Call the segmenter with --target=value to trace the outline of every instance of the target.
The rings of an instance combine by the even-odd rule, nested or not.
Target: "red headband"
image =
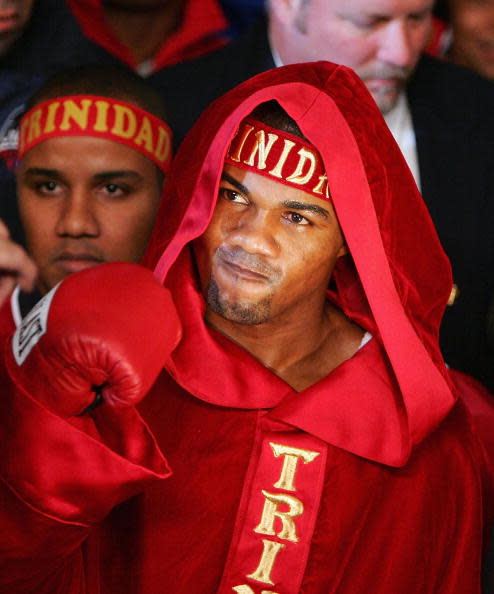
[[[247,118],[241,124],[237,133],[231,143],[226,157],[225,162],[235,166],[250,170],[275,180],[279,182],[299,189],[325,200],[330,200],[330,196],[327,177],[322,160],[316,148],[305,140],[301,138],[280,130],[272,128],[254,119]]]
[[[169,169],[171,158],[171,141],[172,135],[170,129],[163,121],[137,106],[112,98],[88,95],[73,95],[49,100],[36,105],[23,116],[20,123],[18,155],[20,159],[29,150],[41,142],[54,137],[67,136],[90,136],[112,140],[123,144],[141,152],[165,172]]]

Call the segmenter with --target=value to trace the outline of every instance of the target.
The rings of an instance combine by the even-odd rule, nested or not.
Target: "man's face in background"
[[[14,42],[22,33],[30,18],[33,6],[34,0],[0,0],[0,56],[6,53]]]
[[[39,269],[38,287],[43,294],[71,273],[105,262],[116,261],[138,262],[143,254],[153,226],[162,190],[162,177],[154,163],[140,152],[114,141],[100,138],[70,136],[53,138],[40,143],[25,154],[17,170],[17,188],[19,207],[28,250]]]
[[[450,0],[450,17],[453,33],[452,59],[457,63],[472,69],[489,78],[494,79],[494,0]]]
[[[400,93],[414,69],[430,35],[432,0],[301,0],[290,2],[271,0],[270,11],[272,41],[284,64],[311,61],[326,60],[350,67],[360,76],[373,96],[383,114],[387,113],[395,104]]]

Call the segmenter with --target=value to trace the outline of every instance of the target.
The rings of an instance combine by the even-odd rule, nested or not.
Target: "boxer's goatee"
[[[218,286],[214,278],[211,278],[208,287],[206,299],[209,309],[226,319],[240,324],[249,325],[256,325],[264,323],[269,320],[271,305],[271,295],[255,303],[249,303],[229,302],[221,297]]]

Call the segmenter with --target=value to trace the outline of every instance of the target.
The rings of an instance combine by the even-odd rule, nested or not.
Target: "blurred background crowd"
[[[352,67],[369,88],[406,159],[425,200],[445,250],[452,263],[454,285],[440,337],[446,362],[494,388],[493,338],[494,314],[494,236],[492,232],[494,180],[494,89],[490,79],[494,78],[494,0],[401,0],[272,0],[266,4],[260,0],[0,0],[0,150],[5,158],[0,167],[0,216],[17,242],[27,243],[19,216],[13,163],[17,144],[16,124],[29,97],[51,76],[67,68],[95,64],[118,67],[137,74],[158,92],[164,101],[167,120],[173,130],[175,149],[203,109],[221,94],[256,73],[283,64],[323,59]]]
[[[272,0],[266,5],[260,0],[0,0],[0,149],[5,158],[0,168],[1,187],[0,216],[17,242],[25,243],[16,197],[15,178],[9,163],[16,150],[16,123],[28,98],[47,78],[67,68],[88,64],[116,66],[138,74],[162,96],[176,147],[203,109],[221,94],[258,72],[283,64],[323,59],[347,65],[358,73],[377,102],[408,163],[428,207],[445,250],[452,262],[454,287],[444,321],[441,342],[447,363],[494,387],[492,355],[494,235],[491,228],[494,182],[494,120],[492,113],[494,66],[494,0],[391,0]]]

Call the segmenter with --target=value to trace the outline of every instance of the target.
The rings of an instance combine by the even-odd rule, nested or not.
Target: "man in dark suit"
[[[162,77],[156,77],[153,83],[165,93],[170,106],[171,125],[177,138],[181,138],[199,114],[211,101],[240,82],[259,72],[281,64],[322,59],[342,63],[353,68],[363,79],[379,106],[401,148],[427,204],[444,248],[452,263],[455,287],[442,325],[441,342],[446,363],[473,375],[494,390],[494,356],[487,339],[487,325],[489,302],[494,292],[494,235],[491,229],[494,211],[494,85],[472,73],[421,54],[429,35],[433,2],[429,0],[270,0],[267,17],[242,38],[199,60],[168,69]]]

